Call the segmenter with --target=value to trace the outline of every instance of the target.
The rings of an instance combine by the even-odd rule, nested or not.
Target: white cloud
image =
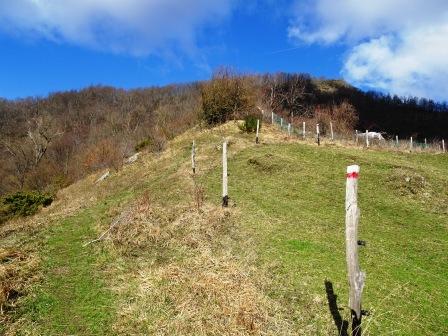
[[[349,49],[342,72],[345,79],[357,85],[385,90],[400,95],[419,95],[441,100],[448,100],[448,33],[448,2],[444,0],[372,0],[368,1],[350,0],[317,0],[312,4],[302,1],[297,3],[295,20],[289,26],[288,34],[291,39],[303,43],[318,43],[327,44],[342,43],[347,45]]]
[[[12,34],[22,34],[91,47],[103,50],[140,55],[152,53],[164,53],[179,50],[189,53],[195,53],[197,34],[198,30],[208,24],[213,24],[227,16],[231,10],[232,0],[0,0],[0,28]]]

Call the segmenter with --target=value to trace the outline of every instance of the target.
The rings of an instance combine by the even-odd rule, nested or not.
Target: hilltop
[[[441,335],[447,333],[448,277],[446,271],[448,244],[448,156],[443,154],[417,153],[370,149],[324,140],[319,148],[312,139],[306,141],[288,137],[274,125],[262,124],[261,144],[255,145],[253,134],[242,133],[234,121],[212,128],[194,127],[168,141],[161,152],[144,151],[134,163],[126,165],[101,182],[96,182],[104,170],[89,175],[58,192],[53,204],[32,217],[12,220],[0,226],[0,280],[3,296],[0,333],[7,335],[288,335],[347,335],[347,284],[345,260],[344,212],[345,168],[352,163],[360,164],[359,203],[361,210],[360,237],[368,242],[360,256],[361,266],[367,275],[363,306],[371,313],[364,320],[364,335]],[[223,138],[228,139],[230,208],[221,209],[221,146]],[[197,145],[197,175],[191,175],[190,150],[193,139]],[[85,245],[106,232],[105,239]]]

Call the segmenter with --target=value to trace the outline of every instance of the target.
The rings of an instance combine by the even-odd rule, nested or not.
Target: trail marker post
[[[191,157],[192,171],[194,175],[196,170],[195,161],[195,141],[194,139],[192,143]]]
[[[334,139],[333,124],[330,120],[330,124],[331,138],[332,142]]]
[[[259,142],[259,121],[260,123],[259,119],[257,119],[256,134],[256,144],[260,143]]]
[[[304,121],[302,125],[303,127],[303,140],[305,140],[306,136],[306,124]]]
[[[365,133],[366,143],[366,147],[368,148],[370,144],[368,135],[369,133],[369,132],[367,129]]]
[[[222,179],[222,207],[228,207],[228,183],[227,162],[227,141],[223,141],[222,160],[222,166],[223,170]]]
[[[320,133],[319,124],[316,124],[316,128],[317,142],[318,146],[320,146]]]
[[[360,270],[358,256],[358,246],[366,243],[358,240],[358,229],[360,213],[357,201],[358,180],[360,167],[357,165],[347,166],[346,183],[346,198],[345,202],[346,216],[345,220],[346,226],[346,256],[349,285],[349,306],[351,310],[352,318],[352,335],[355,336],[361,335],[361,320],[362,316],[361,303],[361,298],[365,280],[365,273]]]

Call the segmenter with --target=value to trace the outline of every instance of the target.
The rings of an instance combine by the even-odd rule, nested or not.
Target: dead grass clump
[[[429,194],[430,188],[429,184],[425,177],[410,169],[406,169],[401,167],[399,168],[394,168],[392,172],[388,178],[388,182],[395,191],[401,196],[417,196],[426,197],[430,196]]]
[[[188,259],[183,263],[173,263],[160,268],[143,270],[140,274],[139,286],[137,294],[132,303],[125,308],[123,316],[132,316],[134,321],[139,321],[138,329],[143,333],[155,335],[255,335],[266,334],[269,328],[275,329],[269,334],[284,334],[286,322],[279,320],[274,323],[268,323],[272,317],[269,312],[273,310],[273,304],[251,279],[250,269],[229,256],[212,256],[208,250],[203,250],[197,256]],[[116,326],[117,331],[130,332],[125,326],[120,326],[120,321]]]
[[[26,293],[28,287],[35,275],[35,270],[38,262],[36,257],[32,255],[23,253],[16,250],[0,248],[0,322],[8,317],[4,314],[14,307],[17,300]]]

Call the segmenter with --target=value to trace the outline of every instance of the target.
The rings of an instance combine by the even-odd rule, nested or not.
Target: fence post
[[[361,300],[365,279],[365,273],[360,270],[358,256],[358,245],[366,244],[358,240],[358,229],[360,213],[357,202],[357,195],[359,171],[360,170],[358,165],[347,166],[346,185],[346,198],[345,202],[346,216],[345,220],[346,226],[346,257],[349,285],[349,306],[351,310],[352,320],[352,335],[361,335],[361,320],[362,316],[361,305]]]
[[[291,134],[291,125],[292,124],[288,123],[288,135],[290,138]]]
[[[445,152],[445,142],[443,138],[442,140],[442,150],[444,154]]]
[[[319,125],[318,123],[317,122],[316,127],[317,143],[319,147],[320,145],[320,134]]]
[[[280,122],[281,130],[283,127],[283,118],[281,118]]]
[[[227,163],[227,144],[226,139],[223,144],[222,159],[223,174],[222,177],[222,206],[224,207],[228,207],[228,184]]]
[[[259,142],[259,119],[257,119],[256,132],[256,144],[260,143]]]
[[[366,147],[369,147],[370,143],[369,144],[369,139],[368,135],[369,131],[367,129],[366,131],[366,135],[365,133],[366,141]]]
[[[396,146],[399,147],[399,139],[397,134],[396,137]]]
[[[412,152],[413,148],[413,138],[411,135],[410,140],[410,149]]]
[[[194,139],[192,143],[191,157],[192,171],[194,175],[195,173],[195,167],[196,169],[195,164],[195,141]]]
[[[427,149],[427,138],[424,138],[424,141],[425,149]]]
[[[303,125],[303,140],[305,140],[306,136],[306,124],[304,120],[302,127]]]
[[[334,140],[333,125],[333,124],[330,120],[330,124],[331,138],[332,142]]]
[[[359,130],[355,130],[355,142],[357,146],[359,141],[358,131]]]
[[[273,125],[274,123],[274,112],[271,112],[271,121]]]

